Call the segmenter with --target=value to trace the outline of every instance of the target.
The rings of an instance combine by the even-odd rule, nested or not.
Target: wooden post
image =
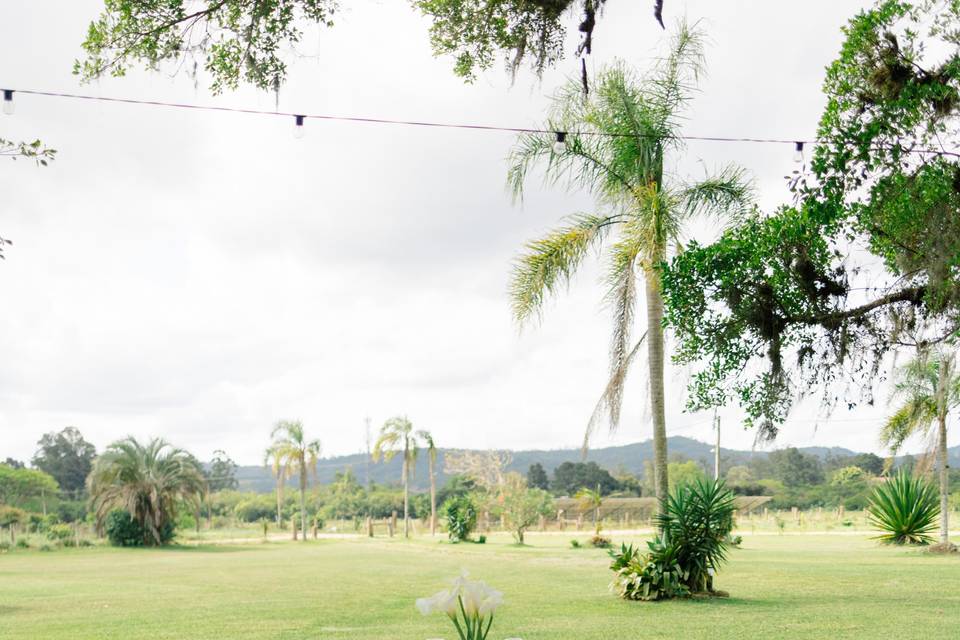
[[[558,526],[560,531],[565,531],[565,519],[564,517],[565,513],[563,509],[559,509],[557,514]]]
[[[391,515],[391,524],[392,530],[396,531],[397,527],[397,512],[398,511],[394,510]]]
[[[577,519],[576,523],[576,527],[577,531],[581,531],[582,530],[583,522],[583,515],[579,513]]]
[[[791,507],[791,515],[792,515],[795,522],[799,524],[800,519],[799,515],[799,511],[798,507],[793,506],[795,507]]]
[[[394,527],[395,529],[394,521],[391,519],[387,519],[388,536],[392,538],[394,535]]]
[[[545,516],[541,514],[539,517],[539,529],[542,533],[546,531],[546,520]]]
[[[373,522],[372,517],[368,516],[366,520],[367,531],[368,533],[368,537],[373,538],[374,534]]]
[[[293,541],[297,541],[298,537],[297,518],[291,518],[292,530],[292,537]]]

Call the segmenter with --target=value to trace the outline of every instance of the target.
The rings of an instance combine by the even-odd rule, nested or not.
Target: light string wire
[[[306,119],[374,124],[515,133],[555,135],[559,144],[568,136],[638,137],[633,133],[615,133],[596,131],[569,131],[531,127],[520,127],[465,123],[394,119],[388,118],[301,113],[288,111],[268,110],[148,100],[26,89],[3,89],[4,100],[9,101],[16,92],[26,95],[113,103],[215,112],[221,112],[294,118],[298,128],[302,127]],[[815,145],[823,142],[817,139],[795,139],[775,138],[679,135],[675,139],[690,141],[731,143],[786,144],[793,145],[797,155],[802,154],[805,145]],[[901,148],[900,153],[960,157],[960,152],[943,149]]]

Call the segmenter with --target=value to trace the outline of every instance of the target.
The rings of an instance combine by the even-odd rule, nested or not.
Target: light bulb
[[[299,139],[303,138],[305,134],[305,130],[304,125],[305,116],[299,115],[295,115],[295,126],[293,132],[294,138]]]
[[[563,154],[566,150],[566,132],[557,131],[556,134],[556,140],[553,144],[552,148],[554,154],[558,155]]]
[[[13,90],[3,90],[3,105],[2,109],[4,114],[9,115],[13,115],[15,110],[15,105],[13,101]]]
[[[804,143],[800,141],[795,142],[795,151],[793,155],[793,160],[795,163],[799,163],[803,162],[803,155]]]

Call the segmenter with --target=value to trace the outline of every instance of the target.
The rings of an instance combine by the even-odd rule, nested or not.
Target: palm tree
[[[381,428],[379,436],[374,446],[372,457],[374,461],[378,461],[382,458],[387,461],[391,460],[397,453],[402,453],[403,514],[404,518],[404,536],[409,538],[409,481],[418,452],[418,439],[423,432],[414,432],[413,425],[407,417],[395,417],[386,421]]]
[[[586,488],[582,488],[576,493],[574,497],[579,500],[581,511],[588,509],[594,509],[595,533],[599,537],[601,529],[600,510],[602,506],[603,500],[599,484],[596,490]]]
[[[657,63],[650,74],[641,76],[621,62],[601,70],[588,97],[584,98],[579,81],[571,81],[555,95],[553,108],[543,128],[557,134],[523,133],[511,154],[508,179],[516,198],[520,198],[530,170],[542,165],[546,182],[589,191],[595,198],[598,212],[571,216],[565,225],[530,243],[513,268],[511,294],[514,316],[522,324],[540,315],[546,296],[566,287],[583,260],[616,229],[617,236],[607,248],[608,274],[607,300],[614,313],[609,382],[586,429],[584,447],[603,416],[608,414],[611,432],[618,427],[625,379],[630,364],[639,351],[644,336],[632,347],[630,338],[637,296],[637,280],[641,275],[645,283],[649,393],[652,413],[656,494],[662,504],[667,495],[667,449],[664,396],[664,306],[661,289],[661,266],[668,258],[670,245],[680,245],[683,224],[698,216],[745,214],[752,194],[741,170],[732,166],[699,182],[682,181],[666,173],[664,163],[666,153],[683,149],[680,134],[681,116],[694,91],[703,64],[702,35],[682,24],[672,42],[669,55]]]
[[[900,449],[907,438],[916,434],[935,437],[940,486],[940,543],[948,546],[948,497],[949,491],[947,433],[947,418],[950,410],[960,404],[960,379],[956,367],[956,353],[943,351],[939,353],[921,353],[899,370],[891,398],[902,402],[897,410],[886,422],[881,433],[881,442],[895,453]],[[935,423],[937,427],[936,433],[932,430]]]
[[[132,437],[112,443],[97,459],[86,482],[98,528],[102,528],[107,516],[114,510],[125,510],[143,528],[145,545],[161,545],[167,541],[175,519],[177,505],[181,503],[196,510],[207,490],[206,480],[196,459],[184,450],[172,446],[161,439],[152,439],[145,446]]]
[[[430,492],[431,508],[430,529],[431,535],[435,535],[436,531],[436,490],[435,467],[438,453],[432,435],[427,431],[423,430],[419,430],[416,435],[426,446],[428,453],[428,473],[430,481]]]
[[[276,492],[277,504],[276,523],[279,528],[282,524],[282,511],[284,499],[284,488],[286,481],[290,475],[282,457],[278,453],[277,449],[272,445],[265,451],[264,462],[264,466],[270,468],[276,484]]]
[[[306,513],[306,500],[307,478],[308,472],[315,476],[317,462],[321,452],[321,444],[319,440],[307,441],[302,422],[298,421],[279,421],[274,427],[271,433],[273,443],[268,451],[268,455],[272,455],[275,461],[275,465],[279,463],[288,475],[299,475],[300,510],[302,539],[306,541],[307,520]]]

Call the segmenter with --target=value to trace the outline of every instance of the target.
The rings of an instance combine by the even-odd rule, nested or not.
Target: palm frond
[[[719,173],[696,183],[685,185],[679,193],[680,208],[684,217],[709,216],[728,223],[737,223],[743,221],[753,209],[755,195],[752,183],[747,178],[745,170],[734,166],[727,166]]]
[[[580,265],[590,249],[596,247],[603,238],[608,227],[615,222],[617,218],[581,214],[569,217],[569,224],[553,231],[543,238],[528,243],[525,252],[515,262],[511,277],[510,294],[515,319],[522,324],[540,312],[546,296],[555,292],[557,288],[568,284],[573,274]]]
[[[605,418],[609,418],[609,422],[611,433],[615,431],[619,425],[620,412],[627,374],[631,364],[639,352],[642,344],[646,337],[646,331],[627,355],[620,366],[613,373],[608,381],[603,393],[597,403],[586,427],[580,455],[585,459],[588,451],[591,438]]]

